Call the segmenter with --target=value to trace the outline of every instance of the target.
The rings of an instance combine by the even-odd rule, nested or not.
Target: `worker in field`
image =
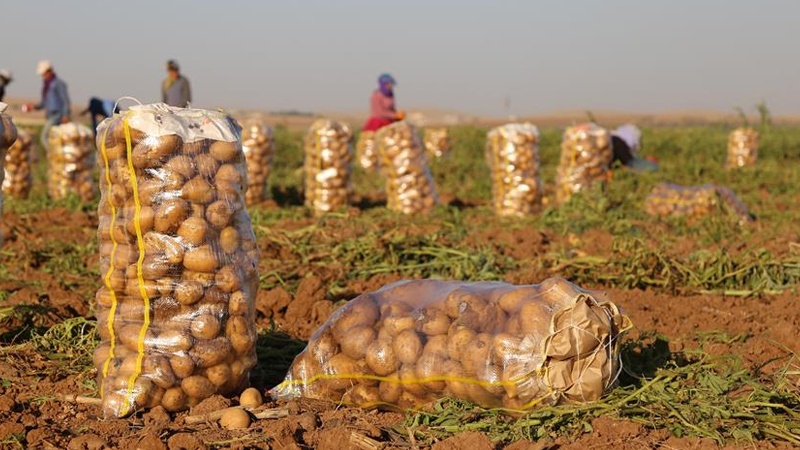
[[[191,94],[190,85],[188,79],[181,74],[178,63],[174,60],[169,60],[167,63],[167,77],[162,84],[162,101],[168,105],[183,108],[187,107],[191,101]]]
[[[641,144],[641,131],[635,125],[629,124],[625,124],[612,131],[611,136],[611,140],[613,152],[613,162],[618,161],[623,165],[635,171],[649,172],[658,170],[658,165],[652,157],[641,158],[637,155]]]
[[[383,73],[378,79],[378,88],[373,93],[370,102],[370,117],[365,124],[363,128],[364,131],[374,131],[400,120],[404,119],[406,113],[396,110],[394,94],[395,79],[389,73]]]
[[[92,122],[92,128],[94,131],[96,138],[97,134],[97,126],[99,122],[108,117],[110,117],[114,114],[120,111],[119,107],[115,105],[115,100],[107,100],[96,97],[92,97],[89,102],[88,106],[79,114],[84,115],[89,114]]]
[[[41,101],[37,104],[29,103],[23,106],[23,112],[35,110],[44,110],[45,114],[45,123],[40,136],[40,142],[47,149],[48,135],[51,126],[67,123],[71,121],[70,102],[66,83],[57,77],[51,62],[47,60],[42,60],[38,62],[36,70],[43,80],[42,95]]]
[[[11,71],[4,69],[0,70],[0,102],[2,102],[4,98],[6,86],[12,82],[13,78]]]

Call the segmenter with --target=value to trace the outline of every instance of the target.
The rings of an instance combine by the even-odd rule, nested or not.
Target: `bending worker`
[[[371,115],[363,127],[363,131],[375,131],[383,127],[405,118],[405,113],[401,111],[397,111],[395,106],[394,89],[396,82],[394,78],[389,74],[385,73],[378,78],[378,88],[373,93],[370,102]]]

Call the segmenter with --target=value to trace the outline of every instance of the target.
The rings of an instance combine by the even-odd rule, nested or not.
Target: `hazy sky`
[[[352,112],[366,109],[377,74],[388,70],[398,79],[397,98],[400,108],[442,108],[489,115],[545,113],[565,109],[621,110],[640,112],[697,109],[729,110],[737,104],[750,109],[758,100],[766,100],[774,114],[800,114],[800,0],[573,0],[481,1],[405,0],[401,1],[309,0],[277,1],[207,0],[65,1],[17,0],[3,4],[1,67],[13,70],[16,79],[6,94],[12,97],[38,97],[42,84],[34,69],[37,59],[51,58],[60,77],[67,81],[73,102],[83,104],[92,95],[113,98],[130,94],[145,102],[157,101],[166,59],[176,58],[192,85],[195,106]],[[506,97],[510,98],[510,111],[503,106]]]

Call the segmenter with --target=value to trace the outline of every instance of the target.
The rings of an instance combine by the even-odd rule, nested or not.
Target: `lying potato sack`
[[[352,154],[352,141],[353,135],[349,125],[336,121],[321,119],[312,124],[304,139],[305,155],[304,167],[305,177],[305,205],[313,210],[318,214],[329,212],[348,205],[351,191],[350,178]]]
[[[752,221],[753,217],[746,206],[736,195],[733,191],[726,187],[709,184],[698,186],[683,186],[671,183],[661,183],[657,184],[645,200],[644,209],[646,213],[656,216],[680,216],[695,217],[704,216],[719,211],[721,207],[729,210],[744,222]]]
[[[356,158],[362,168],[366,170],[374,170],[378,168],[378,157],[375,139],[375,131],[362,131],[359,136],[356,146]]]
[[[73,193],[79,196],[82,201],[92,201],[96,195],[96,188],[92,173],[95,167],[95,150],[92,130],[82,124],[68,123],[51,127],[48,136],[49,145],[47,150],[48,168],[48,195],[54,199],[62,199]]]
[[[423,138],[423,142],[429,157],[441,158],[448,154],[451,146],[450,142],[449,129],[442,127],[436,128],[428,128],[424,129]]]
[[[242,127],[242,148],[245,156],[247,167],[247,177],[248,183],[245,195],[245,204],[250,205],[262,202],[266,199],[266,192],[271,162],[274,152],[274,141],[272,129],[260,119],[251,118],[244,121]]]
[[[756,163],[758,152],[759,138],[759,134],[755,129],[742,127],[736,129],[730,133],[728,139],[726,168],[731,168],[751,166]]]
[[[0,102],[0,185],[5,186],[4,180],[5,172],[4,167],[6,151],[14,144],[17,139],[17,130],[10,116],[4,113],[7,107],[5,103]],[[2,221],[3,203],[3,193],[5,189],[0,192],[0,221]],[[2,232],[0,232],[0,246],[2,246],[3,240]]]
[[[136,411],[161,405],[169,411],[180,411],[214,394],[235,395],[248,385],[249,370],[256,365],[254,301],[258,282],[258,249],[244,202],[247,176],[238,123],[224,113],[188,108],[174,108],[161,103],[135,106],[102,122],[98,128],[101,198],[98,209],[102,287],[97,292],[96,314],[101,341],[94,354],[105,417],[124,417]]]
[[[386,180],[387,202],[387,207],[391,210],[406,214],[423,213],[432,210],[438,201],[433,181],[428,167],[426,154],[415,127],[404,120],[382,128],[377,133],[378,150],[380,159],[381,171]]]
[[[613,158],[613,153],[609,134],[607,130],[593,123],[589,123],[567,128],[564,133],[561,148],[560,162],[557,169],[556,188],[556,202],[562,203],[568,200],[572,195],[585,189],[596,182],[607,180],[610,166]]]
[[[493,203],[496,214],[502,216],[523,216],[534,212],[541,204],[542,188],[539,173],[539,165],[538,142],[539,135],[537,127],[528,123],[522,124],[509,124],[491,129],[487,136],[486,155],[492,176]]]
[[[18,135],[16,141],[8,150],[5,156],[4,172],[5,176],[2,180],[2,192],[10,197],[22,199],[27,198],[32,186],[32,139],[30,134],[22,130],[18,130]]]
[[[621,334],[630,327],[629,321],[602,292],[584,290],[560,278],[551,278],[538,285],[517,286],[499,282],[472,283],[430,280],[402,281],[388,285],[376,292],[363,294],[336,311],[314,334],[305,350],[295,359],[284,381],[269,392],[276,399],[290,399],[303,396],[365,407],[413,408],[446,396],[472,401],[483,407],[504,407],[518,410],[569,402],[586,402],[596,400],[615,383],[620,367],[618,353]]]

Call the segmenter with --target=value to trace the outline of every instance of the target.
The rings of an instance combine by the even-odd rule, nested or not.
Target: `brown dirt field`
[[[63,449],[196,449],[213,448],[304,449],[367,449],[376,442],[384,443],[381,448],[397,448],[387,428],[403,420],[399,413],[360,410],[323,402],[305,400],[280,404],[270,402],[269,407],[283,406],[289,409],[288,418],[256,420],[246,431],[225,431],[217,423],[185,424],[186,413],[170,414],[159,408],[129,419],[103,420],[97,407],[52,400],[54,394],[91,394],[85,384],[93,374],[74,375],[63,369],[63,361],[51,360],[36,352],[22,351],[4,354],[0,367],[0,448]],[[712,351],[739,355],[755,367],[787,351],[800,352],[800,342],[795,338],[800,327],[800,311],[794,306],[795,298],[790,292],[771,297],[742,299],[710,295],[672,296],[663,292],[611,289],[609,294],[631,318],[638,332],[654,330],[668,337],[674,349],[694,346],[697,332],[720,332],[746,336],[743,342],[716,343]],[[25,276],[1,281],[0,289],[10,293],[4,305],[22,304],[48,307],[50,312],[34,325],[47,326],[70,317],[89,315],[97,280],[43,269],[47,261],[47,250],[55,235],[67,246],[82,245],[95,237],[96,217],[92,214],[56,209],[39,214],[25,215],[6,214],[2,222],[7,241],[3,251],[13,253]],[[336,304],[325,296],[333,273],[311,266],[294,296],[281,287],[259,292],[256,306],[262,328],[273,322],[278,329],[303,340],[328,317]],[[637,449],[695,449],[718,448],[713,441],[694,438],[678,438],[633,422],[603,418],[593,421],[594,432],[545,442],[518,441],[505,448],[519,450],[616,448]],[[513,258],[533,258],[551,246],[566,244],[575,237],[552,237],[536,232],[491,228],[469,237],[481,242],[487,242]],[[484,434],[469,431],[434,444],[436,450],[466,449],[477,450],[498,448]],[[610,236],[600,230],[583,235],[586,251],[602,255],[611,252]],[[373,290],[399,277],[380,275],[350,283],[345,290],[353,294]],[[273,262],[294,258],[284,249],[262,244],[262,274]],[[546,274],[524,267],[507,278],[518,283],[540,282]],[[214,396],[192,409],[189,414],[216,409],[231,402]],[[768,442],[726,447],[732,448],[783,449],[791,446]],[[14,342],[7,332],[20,324],[0,321],[0,335],[4,335],[4,343]],[[298,229],[313,222],[309,220],[283,223],[285,229]],[[330,231],[347,237],[361,231],[355,228]],[[85,266],[92,267],[97,261],[87,257]],[[272,386],[264,384],[256,386],[264,392]]]

